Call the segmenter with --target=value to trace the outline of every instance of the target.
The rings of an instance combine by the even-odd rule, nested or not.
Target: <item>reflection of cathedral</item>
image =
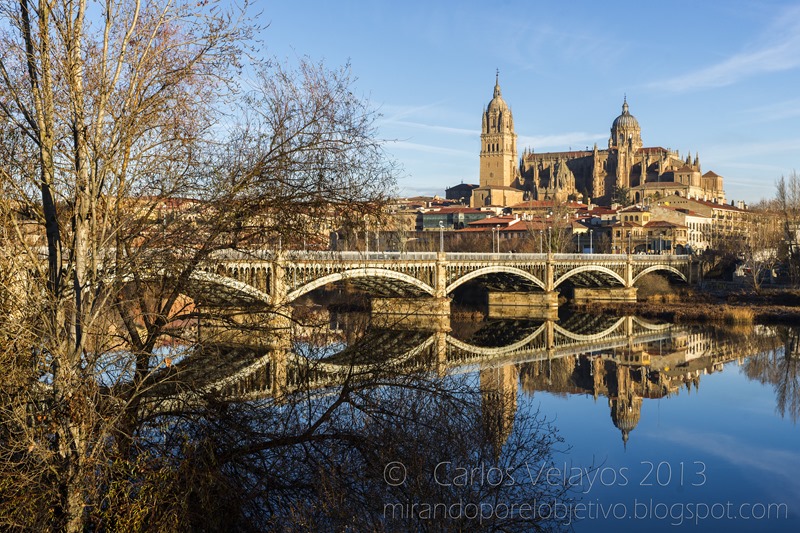
[[[591,198],[600,203],[609,203],[615,187],[629,189],[631,201],[677,195],[724,203],[723,178],[713,172],[702,173],[698,154],[681,158],[679,152],[659,147],[645,147],[642,142],[641,129],[637,119],[630,113],[628,103],[624,98],[621,114],[613,121],[607,149],[599,149],[596,143],[592,150],[540,153],[526,148],[517,164],[516,136],[511,110],[502,97],[498,80],[496,80],[494,95],[482,117],[480,164],[480,187],[473,192],[472,206],[505,206],[517,204],[530,198],[559,200]]]
[[[704,357],[687,359],[685,347],[671,345],[661,356],[654,347],[636,346],[611,351],[602,355],[566,357],[523,364],[520,370],[520,381],[524,392],[531,394],[541,390],[556,394],[590,394],[596,398],[603,395],[607,398],[612,423],[620,431],[623,442],[626,446],[631,434],[639,422],[644,399],[658,399],[678,394],[681,388],[698,388],[701,374],[719,369],[718,361],[730,360],[730,356],[707,353]],[[676,369],[665,365],[676,364]]]
[[[630,434],[638,423],[641,415],[642,400],[642,396],[637,392],[634,380],[631,374],[632,370],[625,366],[621,365],[617,365],[616,370],[616,394],[612,396],[609,390],[609,406],[611,409],[611,417],[614,424],[621,432],[623,441],[626,445]],[[649,384],[649,382],[645,381],[643,382]]]
[[[488,440],[493,444],[495,455],[499,456],[501,450],[512,430],[517,408],[518,368],[514,365],[507,365],[500,367],[488,368],[480,371],[480,386],[482,398],[483,418],[483,425]]]

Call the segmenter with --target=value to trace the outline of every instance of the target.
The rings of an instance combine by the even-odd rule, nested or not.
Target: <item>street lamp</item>
[[[539,249],[539,253],[543,253],[543,231],[541,228],[539,231],[540,240],[539,238],[540,244]]]
[[[548,253],[552,253],[552,227],[548,227],[547,229],[548,233]]]
[[[439,222],[440,234],[440,252],[443,253],[444,251],[443,237],[444,225],[444,221],[440,220]]]
[[[631,247],[632,235],[632,231],[629,230],[627,233],[628,239],[628,249],[627,253],[630,254],[631,254]]]
[[[591,229],[589,230],[590,240],[590,254],[593,253],[593,242],[592,238],[593,234],[593,230]]]
[[[577,233],[577,253],[582,253],[580,245],[580,233]]]
[[[492,253],[498,253],[499,253],[499,230],[500,226],[498,223],[493,229],[493,238]],[[495,251],[495,238],[497,242],[496,247],[496,252]]]

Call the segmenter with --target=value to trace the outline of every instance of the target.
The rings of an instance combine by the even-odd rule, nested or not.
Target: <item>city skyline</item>
[[[698,153],[704,169],[723,175],[728,199],[750,202],[773,196],[775,181],[796,169],[795,154],[800,153],[800,136],[793,127],[800,113],[800,98],[792,91],[800,79],[800,4],[793,2],[759,2],[739,0],[718,5],[697,5],[682,1],[670,3],[669,8],[625,2],[530,5],[514,1],[492,4],[473,2],[440,4],[371,2],[316,3],[312,9],[292,2],[264,7],[258,19],[268,26],[262,34],[266,53],[291,62],[304,55],[333,67],[350,61],[357,91],[366,96],[382,115],[377,125],[388,154],[403,166],[398,186],[401,195],[440,194],[457,183],[478,183],[481,112],[491,98],[497,69],[504,97],[513,111],[520,152],[527,147],[539,152],[606,147],[611,123],[620,112],[624,96],[642,127],[643,144],[679,150],[682,155]]]

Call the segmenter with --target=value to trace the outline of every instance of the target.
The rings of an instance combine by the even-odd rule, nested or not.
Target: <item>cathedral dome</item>
[[[625,100],[622,107],[622,114],[615,119],[612,125],[612,131],[616,131],[620,129],[640,129],[638,121],[634,116],[630,114],[628,105],[626,99]]]
[[[499,73],[497,74],[495,87],[492,100],[489,103],[487,107],[487,112],[491,113],[492,111],[503,112],[509,112],[509,107],[501,95],[501,90],[499,84]]]
[[[631,150],[635,152],[642,147],[641,134],[641,129],[637,120],[634,116],[630,114],[626,98],[625,97],[622,108],[622,114],[617,117],[614,121],[611,128],[611,135],[609,139],[609,148],[616,148],[622,150]]]

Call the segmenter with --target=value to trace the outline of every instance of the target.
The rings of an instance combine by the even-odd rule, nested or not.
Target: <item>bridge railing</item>
[[[463,261],[476,260],[502,260],[507,261],[511,260],[522,261],[543,261],[547,259],[547,254],[535,253],[493,253],[471,252],[451,252],[445,254],[447,260]]]
[[[379,261],[384,260],[401,261],[435,261],[439,255],[435,252],[359,251],[316,251],[290,250],[278,253],[272,250],[218,250],[210,258],[218,260],[251,261],[270,261],[281,255],[287,260],[322,261]],[[570,254],[553,254],[549,256],[555,261],[623,261],[629,259],[638,262],[658,262],[687,261],[691,256],[683,255],[625,254],[590,254],[572,253]],[[444,254],[447,261],[545,261],[549,255],[544,253],[494,253],[472,252],[449,252]]]

